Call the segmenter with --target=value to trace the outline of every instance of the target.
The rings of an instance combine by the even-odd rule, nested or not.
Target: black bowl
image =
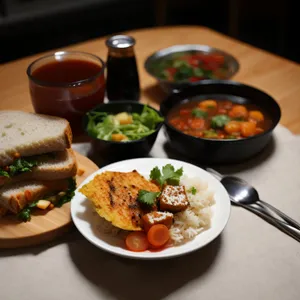
[[[163,122],[157,124],[155,131],[149,135],[143,138],[138,140],[122,142],[108,141],[96,138],[90,134],[87,130],[88,117],[86,115],[83,120],[83,124],[85,132],[92,138],[92,156],[100,158],[104,161],[109,162],[125,159],[139,157],[143,157],[148,155],[156,140],[159,131],[163,123]],[[115,114],[122,112],[135,113],[141,113],[145,105],[134,101],[120,101],[116,102],[111,102],[102,104],[97,106],[90,111],[105,112]],[[154,110],[162,117],[161,113],[152,107],[150,107]]]
[[[235,163],[243,161],[257,154],[264,149],[270,140],[274,129],[279,122],[281,117],[281,113],[280,108],[276,101],[270,96],[263,92],[253,87],[242,84],[232,81],[227,81],[203,80],[201,83],[195,84],[187,88],[176,94],[171,94],[161,105],[160,110],[165,119],[165,124],[167,136],[171,147],[188,157],[200,162],[209,164],[220,163]],[[168,122],[167,117],[169,112],[174,106],[178,105],[182,102],[192,100],[203,100],[208,98],[213,99],[227,99],[239,104],[255,104],[268,114],[272,121],[272,125],[270,129],[261,134],[248,138],[236,140],[218,140],[199,138],[187,135],[171,126]]]

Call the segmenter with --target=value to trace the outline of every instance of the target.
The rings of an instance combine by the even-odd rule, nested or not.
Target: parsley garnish
[[[70,202],[72,198],[73,198],[75,194],[76,184],[76,180],[73,178],[69,178],[68,181],[68,188],[65,195],[59,199],[55,205],[56,207],[60,207],[64,205],[65,203]]]
[[[30,172],[34,167],[38,165],[38,162],[35,160],[31,159],[17,158],[9,167],[8,165],[8,170],[6,171],[2,168],[0,168],[0,176],[4,176],[9,178],[22,173]]]
[[[155,181],[161,186],[162,186],[166,183],[172,185],[179,185],[180,178],[183,174],[183,169],[182,167],[179,169],[175,171],[175,168],[170,164],[168,164],[163,167],[162,168],[162,172],[160,171],[158,167],[156,167],[152,169],[150,174],[150,178]]]
[[[230,121],[230,117],[226,115],[217,115],[213,117],[211,121],[211,127],[216,129],[217,128],[222,128]]]
[[[194,187],[192,187],[187,191],[193,195],[195,195],[197,193],[197,189]]]
[[[155,205],[156,201],[156,199],[160,194],[160,192],[152,192],[144,190],[139,190],[138,196],[137,200],[143,204],[145,204],[151,206]]]
[[[4,169],[0,169],[0,176],[8,177],[9,178],[10,177],[8,172],[3,170]]]
[[[18,213],[17,218],[22,221],[25,222],[30,221],[31,219],[31,214],[32,208],[36,207],[37,204],[39,200],[38,200],[36,201],[35,201],[26,206],[25,208]]]
[[[192,110],[192,115],[196,117],[197,118],[203,118],[203,119],[207,118],[208,114],[207,112],[197,108],[196,108]]]

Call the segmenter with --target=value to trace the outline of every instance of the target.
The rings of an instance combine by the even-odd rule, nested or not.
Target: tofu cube
[[[160,210],[165,211],[169,211],[174,213],[179,212],[184,210],[188,207],[189,203],[188,198],[186,194],[185,187],[180,185],[181,186],[178,186],[166,185],[163,190],[159,199],[160,206]]]
[[[173,214],[169,212],[164,212],[154,211],[146,214],[142,217],[142,221],[143,227],[146,232],[148,232],[150,228],[154,225],[158,224],[162,224],[170,228],[173,223]]]

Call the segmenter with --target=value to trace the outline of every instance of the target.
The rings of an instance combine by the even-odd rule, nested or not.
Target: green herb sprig
[[[179,185],[180,179],[180,178],[183,174],[183,169],[182,167],[176,170],[175,169],[170,163],[162,167],[162,173],[157,166],[151,170],[150,177],[153,180],[158,183],[161,187],[166,183],[172,185]]]

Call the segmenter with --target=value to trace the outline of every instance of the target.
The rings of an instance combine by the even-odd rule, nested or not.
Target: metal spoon
[[[267,203],[259,199],[259,196],[257,190],[245,181],[237,177],[231,176],[226,176],[221,178],[221,182],[224,186],[230,196],[232,202],[249,210],[253,212],[263,218],[268,222],[275,226],[287,234],[291,236],[300,242],[300,224],[279,210]],[[273,216],[274,215],[282,219],[281,220]]]

